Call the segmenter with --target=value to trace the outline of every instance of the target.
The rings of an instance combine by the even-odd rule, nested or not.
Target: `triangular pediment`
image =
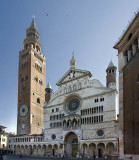
[[[92,75],[89,71],[76,69],[71,69],[69,70],[68,70],[62,78],[57,82],[57,86],[59,86],[60,85],[68,82],[71,81],[81,78],[87,76],[91,77]]]

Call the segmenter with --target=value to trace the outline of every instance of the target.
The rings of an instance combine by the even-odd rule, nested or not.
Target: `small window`
[[[96,121],[96,117],[94,115],[94,124]]]
[[[103,106],[101,106],[101,112],[103,112]]]
[[[130,33],[128,37],[128,42],[132,37],[132,33]]]
[[[56,108],[56,112],[60,111],[59,110],[59,108]]]
[[[38,77],[34,77],[34,80],[38,82]]]
[[[101,115],[101,122],[103,122],[103,115]]]
[[[96,118],[96,122],[98,122],[98,115]]]
[[[39,82],[42,86],[42,80],[39,80]]]
[[[36,80],[38,83],[38,78],[36,76]]]
[[[41,104],[40,103],[40,98],[37,98],[37,103]]]
[[[52,109],[52,114],[54,111],[54,109]]]
[[[96,113],[96,106],[94,109],[94,113]]]

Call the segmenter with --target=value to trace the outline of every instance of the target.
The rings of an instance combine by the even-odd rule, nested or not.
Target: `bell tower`
[[[51,98],[52,94],[53,91],[51,86],[49,82],[48,82],[47,86],[45,90],[45,101],[48,103]]]
[[[42,132],[43,124],[43,106],[45,99],[45,57],[41,52],[40,34],[37,29],[36,26],[35,21],[33,16],[32,22],[30,26],[26,31],[26,37],[24,41],[24,50],[20,51],[19,54],[19,63],[18,84],[18,103],[17,124],[17,133],[18,135],[23,134],[39,134]]]
[[[117,69],[114,65],[112,61],[110,61],[110,62],[107,69],[106,70],[107,75],[106,78],[106,85],[107,87],[115,89],[116,87],[116,71]]]

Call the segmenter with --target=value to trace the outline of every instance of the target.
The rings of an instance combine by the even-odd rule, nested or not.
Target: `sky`
[[[113,49],[114,44],[116,43],[126,27],[139,8],[139,0],[64,0],[26,0],[22,1],[16,0],[1,0],[0,3],[0,76],[0,125],[7,127],[6,132],[16,132],[17,120],[18,85],[18,65],[19,51],[24,49],[23,41],[26,35],[26,30],[30,25],[32,20],[32,16],[35,16],[35,20],[37,28],[40,33],[40,39],[42,47],[42,52],[46,57],[46,86],[49,81],[54,91],[58,90],[57,89],[56,83],[68,70],[70,66],[70,60],[72,56],[72,52],[74,51],[74,55],[77,62],[77,68],[90,71],[93,74],[92,79],[98,79],[104,85],[106,85],[106,69],[111,59],[116,66],[118,66],[117,50]],[[118,70],[117,75],[118,77]]]

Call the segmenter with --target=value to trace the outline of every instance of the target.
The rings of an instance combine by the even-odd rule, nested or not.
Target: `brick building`
[[[42,133],[43,123],[43,105],[45,101],[45,57],[41,52],[40,34],[37,29],[35,24],[34,17],[30,26],[26,31],[26,37],[24,41],[24,50],[20,51],[19,54],[19,59],[18,90],[18,105],[17,126],[17,134],[23,135],[24,134],[40,134]]]
[[[120,148],[119,149],[121,158],[126,157],[133,157],[138,159],[139,157],[139,116],[138,118],[139,112],[139,12],[138,12],[120,39],[114,47],[114,48],[118,50],[119,73],[119,144]]]

